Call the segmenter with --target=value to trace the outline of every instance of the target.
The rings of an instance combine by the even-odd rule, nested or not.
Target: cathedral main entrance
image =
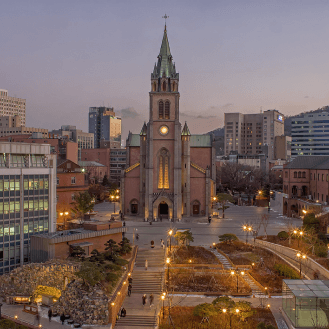
[[[162,218],[168,218],[169,210],[168,204],[164,201],[163,201],[159,204],[158,209],[158,215],[159,217],[162,216]]]

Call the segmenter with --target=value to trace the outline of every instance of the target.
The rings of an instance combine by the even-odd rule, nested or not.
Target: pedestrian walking
[[[123,223],[124,228],[126,225],[125,220]]]
[[[133,279],[130,275],[128,279],[129,284],[132,284]]]
[[[52,310],[50,309],[49,308],[48,313],[49,322],[51,322],[52,314]]]
[[[143,307],[146,303],[146,299],[147,300],[146,294],[145,293],[142,297],[142,299]]]
[[[126,312],[125,308],[122,308],[121,313],[121,317],[125,317],[126,316]]]
[[[154,297],[152,293],[149,298],[150,300],[150,307],[153,305]]]
[[[208,218],[208,222],[210,225],[211,221],[211,215],[209,215]]]
[[[145,260],[145,270],[149,269],[148,268],[148,262],[149,261]]]
[[[131,296],[132,286],[130,283],[128,286],[128,296],[130,297]]]
[[[64,313],[62,313],[60,317],[60,321],[62,322],[62,325],[64,325],[65,317]]]
[[[39,313],[37,313],[35,319],[38,326],[39,326],[40,322],[40,317]]]

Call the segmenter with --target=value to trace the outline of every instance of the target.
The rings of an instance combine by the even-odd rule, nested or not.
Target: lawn
[[[179,247],[172,247],[172,251],[168,253],[173,264],[221,264],[217,258],[212,252],[208,250],[203,247],[196,246],[192,246],[186,247],[183,246]]]
[[[176,329],[229,329],[230,327],[229,314],[221,314],[214,316],[210,317],[209,322],[201,323],[202,318],[197,316],[193,316],[193,311],[194,307],[182,307],[176,306],[171,308],[170,312],[173,323]],[[263,322],[267,324],[272,324],[276,328],[277,328],[275,320],[270,310],[266,309],[255,309],[255,314],[249,318],[243,321],[236,316],[231,314],[231,329],[255,329],[259,322]],[[165,319],[161,318],[159,329],[168,329],[173,327],[169,325],[168,318],[168,308],[165,308]]]
[[[279,257],[264,249],[251,246],[239,241],[237,241],[230,244],[220,243],[215,246],[227,255],[235,265],[250,265],[255,264],[249,272],[261,285],[268,288],[270,293],[278,293],[282,292],[282,280],[291,278],[286,275],[279,275],[276,269],[274,268],[276,264],[282,264],[288,266],[289,269],[293,270],[293,273],[298,276],[298,273],[294,270]]]

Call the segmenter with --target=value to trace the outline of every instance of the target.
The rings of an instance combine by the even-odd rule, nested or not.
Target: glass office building
[[[291,156],[294,157],[301,155],[329,155],[329,113],[325,112],[319,113],[313,112],[315,113],[306,113],[300,115],[292,121],[291,132],[292,141],[291,148]]]
[[[56,163],[56,157],[50,154],[50,145],[42,144],[8,143],[0,143],[0,275],[4,273],[8,273],[16,267],[30,262],[30,235],[39,233],[54,232],[55,224],[56,205],[55,201],[56,193],[55,187]]]
[[[282,301],[282,308],[286,315],[292,323],[295,328],[327,328],[329,324],[328,318],[329,314],[328,312],[329,308],[329,280],[283,280]]]

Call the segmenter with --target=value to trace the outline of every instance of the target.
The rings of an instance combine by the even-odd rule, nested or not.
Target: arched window
[[[153,82],[153,92],[157,91],[156,90],[156,82]]]
[[[173,90],[175,93],[176,89],[176,84],[174,80],[173,85]]]
[[[297,178],[297,172],[294,172],[294,178]]]
[[[162,88],[163,91],[166,91],[167,90],[166,85],[166,81],[163,81]]]
[[[306,178],[306,172],[302,172],[302,178]]]
[[[169,155],[167,150],[166,149],[162,149],[158,157],[158,189],[169,189]]]
[[[164,117],[164,104],[162,100],[160,100],[159,103],[159,119],[163,119]]]
[[[166,101],[165,104],[165,119],[170,119],[170,105],[169,101]]]

